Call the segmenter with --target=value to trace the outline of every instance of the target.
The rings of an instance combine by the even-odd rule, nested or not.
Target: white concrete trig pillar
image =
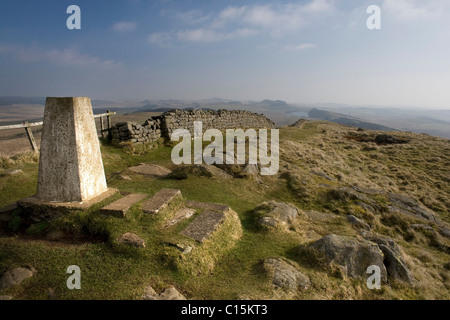
[[[40,152],[39,170],[37,191],[35,198],[40,201],[57,202],[83,202],[96,197],[107,191],[107,186],[97,133],[90,99],[86,97],[47,97],[46,102]]]

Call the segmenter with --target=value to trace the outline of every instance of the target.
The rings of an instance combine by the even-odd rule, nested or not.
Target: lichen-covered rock
[[[174,286],[165,289],[165,291],[160,294],[160,300],[187,300],[185,296],[180,293]]]
[[[386,269],[383,263],[384,258],[382,252],[376,243],[365,240],[359,240],[355,238],[330,234],[312,243],[309,247],[317,251],[318,254],[324,257],[327,264],[331,266],[336,265],[340,267],[346,276],[353,278],[367,279],[367,268],[372,265],[375,265],[379,267],[381,271],[381,280],[386,283],[387,277]]]
[[[148,286],[145,288],[145,292],[143,296],[143,300],[159,300],[159,296],[153,288],[154,287]]]
[[[386,268],[388,277],[394,280],[398,280],[406,282],[412,285],[413,278],[403,258],[403,256],[397,243],[391,239],[386,237],[375,235],[369,235],[365,237],[370,241],[377,243],[384,255],[384,264]]]
[[[305,290],[309,288],[311,284],[309,277],[298,270],[296,266],[289,262],[283,259],[279,258],[268,258],[264,260],[263,266],[265,270],[268,274],[271,279],[273,285],[280,288],[285,289],[295,290],[300,289]]]
[[[287,228],[291,226],[299,214],[299,209],[292,205],[287,203],[272,201],[267,201],[269,202],[264,202],[255,207],[254,211],[255,217],[256,215],[258,225],[263,228],[268,229],[279,227]]]
[[[8,288],[14,286],[19,285],[23,281],[28,278],[32,277],[36,272],[36,271],[33,267],[25,266],[26,267],[21,267],[15,268],[5,272],[0,278],[0,290]]]
[[[143,296],[143,300],[187,300],[185,296],[180,293],[176,288],[172,286],[166,289],[160,294],[157,293],[151,286],[147,286],[145,290],[145,292]]]
[[[129,245],[137,247],[145,248],[145,241],[134,233],[124,233],[118,240],[118,242]]]

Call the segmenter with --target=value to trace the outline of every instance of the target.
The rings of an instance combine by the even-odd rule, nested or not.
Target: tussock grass
[[[17,167],[18,165],[30,163],[37,163],[39,160],[39,153],[34,153],[36,152],[28,151],[30,152],[26,152],[11,156],[0,156],[0,170],[11,169],[9,168]]]

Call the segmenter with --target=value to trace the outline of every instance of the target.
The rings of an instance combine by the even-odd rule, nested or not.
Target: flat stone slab
[[[163,209],[168,206],[168,204],[176,198],[181,196],[181,191],[176,189],[171,189],[165,188],[160,190],[156,193],[148,200],[144,203],[142,211],[146,213],[155,214],[159,213]]]
[[[27,214],[27,216],[36,221],[40,221],[43,220],[57,217],[69,212],[78,210],[85,211],[94,205],[118,193],[118,190],[114,188],[108,188],[105,192],[89,200],[81,202],[50,202],[38,200],[35,196],[19,200],[17,203],[20,208]]]
[[[111,215],[117,217],[125,217],[126,213],[127,213],[131,206],[147,197],[147,195],[145,194],[130,194],[106,206],[101,209],[101,213],[104,214]]]
[[[172,171],[162,166],[157,165],[153,164],[148,164],[142,163],[137,166],[127,168],[131,171],[135,173],[140,174],[151,177],[164,177],[170,173]]]
[[[210,210],[206,210],[196,218],[194,220],[189,226],[180,233],[182,235],[187,236],[199,242],[202,242],[208,238],[225,219],[224,213]]]
[[[230,207],[226,205],[214,203],[199,202],[197,201],[187,200],[185,204],[188,207],[192,208],[196,208],[215,211],[224,212],[230,209]]]
[[[185,207],[181,209],[175,214],[175,215],[173,219],[168,222],[165,226],[166,228],[174,225],[185,219],[186,219],[192,216],[195,212],[195,210],[191,208],[187,208]]]

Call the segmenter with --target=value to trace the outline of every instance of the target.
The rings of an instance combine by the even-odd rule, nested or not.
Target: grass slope
[[[263,177],[261,184],[250,178],[224,179],[192,176],[184,180],[160,179],[131,174],[132,181],[120,179],[118,173],[134,165],[147,162],[175,169],[170,159],[171,147],[163,144],[156,146],[118,148],[103,141],[101,147],[108,185],[126,192],[153,194],[161,188],[180,188],[185,199],[227,204],[237,213],[242,225],[243,234],[232,249],[223,252],[215,261],[214,269],[195,275],[179,268],[167,256],[167,251],[161,243],[175,234],[178,229],[161,232],[159,217],[144,215],[140,210],[141,202],[133,206],[125,219],[101,216],[97,211],[101,206],[114,200],[110,199],[84,213],[77,212],[51,222],[24,227],[16,213],[8,224],[3,223],[0,236],[0,274],[13,267],[30,264],[39,272],[19,286],[1,291],[2,295],[12,295],[16,299],[46,299],[50,287],[58,299],[141,299],[146,285],[151,285],[158,291],[173,284],[190,299],[227,299],[250,298],[275,299],[450,299],[448,254],[445,250],[449,239],[435,238],[409,228],[412,223],[424,223],[412,217],[384,212],[388,202],[383,193],[366,196],[383,209],[380,214],[364,209],[357,200],[344,201],[332,192],[340,187],[356,186],[409,195],[436,213],[443,221],[450,222],[448,171],[450,148],[448,140],[403,132],[395,133],[396,137],[411,139],[409,144],[380,146],[370,142],[361,142],[345,138],[354,129],[322,121],[306,123],[302,128],[285,127],[280,129],[281,170],[277,176]],[[392,282],[378,291],[369,291],[362,281],[343,278],[316,265],[313,258],[307,254],[299,254],[298,247],[331,233],[358,237],[358,232],[345,219],[346,214],[353,214],[371,224],[376,232],[392,237],[404,250],[408,265],[417,281],[414,287]],[[36,186],[38,163],[36,157],[30,155],[14,158],[2,158],[0,164],[0,207],[34,194]],[[311,278],[312,286],[308,291],[289,292],[274,290],[263,269],[262,262],[266,257],[283,257],[294,261],[302,271]],[[277,232],[262,231],[257,225],[253,210],[259,203],[269,200],[285,201],[295,205],[307,214],[301,214],[294,228]],[[117,243],[116,238],[124,232],[134,232],[147,241],[146,249],[131,248]],[[82,273],[82,290],[70,290],[66,289],[67,267],[74,264],[80,266]],[[49,241],[48,236],[52,230],[62,230],[71,236],[65,241]],[[325,212],[330,219],[316,219],[310,212]],[[10,169],[21,169],[23,173],[7,174]],[[364,134],[378,134],[368,131]]]

